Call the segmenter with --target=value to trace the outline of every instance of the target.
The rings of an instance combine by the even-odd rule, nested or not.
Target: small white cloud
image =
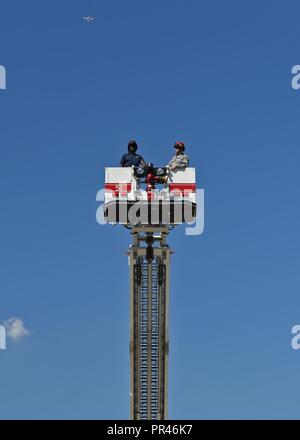
[[[30,332],[29,330],[25,328],[24,324],[22,319],[16,317],[12,317],[3,323],[6,329],[6,335],[15,341],[17,341],[23,337],[28,336],[29,336]]]

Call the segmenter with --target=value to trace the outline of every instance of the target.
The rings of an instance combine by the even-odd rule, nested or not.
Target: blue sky
[[[0,220],[0,323],[14,316],[22,318],[31,334],[16,343],[8,339],[7,350],[0,350],[0,419],[60,418],[125,419],[129,417],[129,303],[127,258],[124,254],[130,242],[129,232],[120,227],[101,226],[96,223],[96,193],[103,185],[104,167],[117,165],[129,139],[136,138],[145,159],[161,166],[168,162],[174,140],[183,139],[186,143],[191,165],[196,167],[198,187],[205,187],[205,232],[199,236],[186,236],[182,227],[170,234],[169,243],[176,253],[172,256],[170,322],[169,419],[300,418],[300,352],[291,349],[291,326],[300,323],[299,146],[300,91],[291,89],[291,67],[299,62],[299,1],[252,2],[183,0],[141,1],[54,0],[50,2],[3,0],[0,7],[0,62],[7,70],[7,90],[0,90]],[[97,17],[96,23],[85,23],[81,17],[91,14]]]

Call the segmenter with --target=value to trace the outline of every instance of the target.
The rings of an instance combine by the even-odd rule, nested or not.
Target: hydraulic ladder
[[[166,243],[168,228],[164,227],[146,226],[148,227],[133,227],[131,231],[133,241],[128,250],[130,271],[130,411],[131,419],[137,420],[146,419],[162,420],[167,418],[168,365],[169,340],[168,335],[169,282],[169,263],[171,251]]]

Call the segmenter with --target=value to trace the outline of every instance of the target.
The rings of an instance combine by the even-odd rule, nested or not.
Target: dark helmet
[[[185,144],[183,142],[179,141],[177,141],[176,143],[175,141],[174,148],[178,148],[182,150],[183,152],[185,149]]]
[[[128,151],[130,151],[135,152],[137,149],[138,148],[137,143],[135,140],[130,140],[128,144]]]

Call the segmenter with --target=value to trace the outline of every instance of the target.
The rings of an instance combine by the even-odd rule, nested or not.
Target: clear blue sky
[[[197,167],[198,187],[205,187],[205,231],[203,235],[188,237],[180,227],[168,239],[175,252],[172,259],[170,323],[169,418],[300,418],[300,353],[291,349],[291,326],[300,323],[300,213],[299,136],[300,92],[291,88],[291,67],[300,63],[299,22],[300,7],[298,0],[261,2],[177,0],[123,1],[70,0],[66,1],[2,0],[0,8],[0,63],[7,69],[7,90],[0,92],[0,219],[0,322],[15,316],[22,318],[32,334],[15,344],[9,339],[7,351],[0,350],[0,418],[76,418],[125,419],[129,417],[129,311],[128,268],[125,254],[130,241],[129,232],[120,227],[101,226],[96,223],[96,192],[103,186],[104,166],[116,166],[129,138],[136,138],[145,159],[159,165],[169,161],[174,140],[184,139],[193,166]],[[92,14],[97,16],[96,23],[85,23],[81,17]]]

